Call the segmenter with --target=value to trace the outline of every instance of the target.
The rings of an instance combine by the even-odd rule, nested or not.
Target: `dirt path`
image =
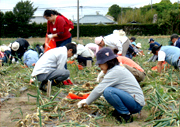
[[[32,113],[36,111],[36,99],[31,97],[29,97],[29,102],[28,100],[27,93],[34,94],[35,94],[35,93],[27,91],[25,92],[19,97],[12,98],[4,102],[0,105],[1,106],[0,111],[0,126],[3,127],[14,127],[18,120],[24,118],[27,114]]]

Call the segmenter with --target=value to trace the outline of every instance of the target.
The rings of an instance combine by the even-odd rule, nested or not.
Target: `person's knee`
[[[104,90],[103,95],[105,98],[109,97],[109,96],[111,92],[111,87],[108,87]]]
[[[68,78],[70,75],[70,73],[68,69],[65,73],[64,77]]]

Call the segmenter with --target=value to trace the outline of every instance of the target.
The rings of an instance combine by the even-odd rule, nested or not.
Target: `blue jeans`
[[[128,113],[134,114],[140,112],[142,108],[142,106],[134,100],[134,98],[128,93],[122,90],[118,89],[114,87],[108,87],[104,90],[103,94],[105,98],[107,101],[108,102],[119,112],[117,113],[124,114],[130,114]]]
[[[133,54],[128,53],[130,54],[126,54],[126,57],[130,58],[131,60],[133,56],[131,55]]]
[[[72,39],[72,37],[69,38],[63,41],[57,41],[56,43],[56,47],[60,47],[64,46],[69,43],[71,43]]]

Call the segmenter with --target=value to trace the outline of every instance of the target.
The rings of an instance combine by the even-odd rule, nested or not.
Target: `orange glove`
[[[83,96],[79,96],[75,94],[71,93],[69,93],[67,97],[67,98],[72,99],[85,99],[90,95],[88,94],[84,94]]]
[[[118,56],[122,56],[122,54],[117,54]]]

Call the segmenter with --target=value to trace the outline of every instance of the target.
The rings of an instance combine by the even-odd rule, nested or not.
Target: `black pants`
[[[79,64],[83,64],[85,67],[87,64],[87,60],[91,60],[93,63],[92,57],[83,57],[79,55],[78,55],[77,59],[79,63]]]

